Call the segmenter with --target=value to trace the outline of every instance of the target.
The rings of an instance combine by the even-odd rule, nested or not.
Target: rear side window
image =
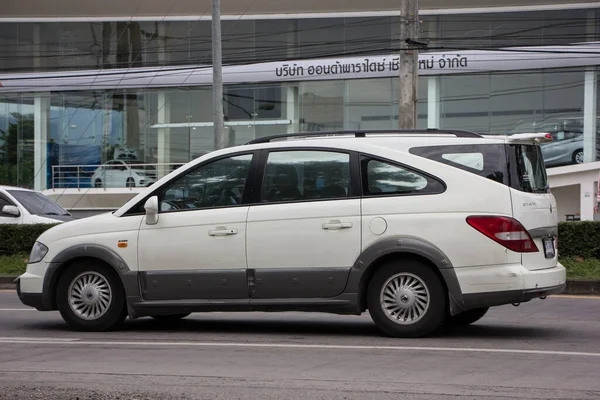
[[[443,163],[497,182],[521,191],[533,193],[548,192],[546,172],[540,148],[534,145],[474,144],[472,145],[459,145],[418,147],[410,149],[410,153]]]
[[[517,189],[527,192],[534,193],[546,193],[550,190],[547,180],[547,176],[542,154],[539,146],[527,145],[508,145],[510,157],[514,161],[510,164],[515,166],[516,171],[512,171],[511,176],[514,175],[513,187],[518,186]]]
[[[433,178],[401,166],[384,161],[366,157],[361,160],[362,177],[363,181],[363,191],[364,195],[397,195],[420,194],[431,194],[444,192],[445,187],[441,182]]]
[[[350,155],[346,153],[341,153],[329,151],[317,151],[290,150],[286,151],[274,151],[269,154],[266,165],[261,193],[261,203],[274,203],[292,201],[314,201],[347,198],[350,194]]]

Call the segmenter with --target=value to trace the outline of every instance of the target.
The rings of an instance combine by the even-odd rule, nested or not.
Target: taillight
[[[521,223],[514,219],[509,217],[493,216],[472,216],[467,218],[467,223],[474,228],[498,243],[513,251],[523,253],[539,251],[533,240]]]

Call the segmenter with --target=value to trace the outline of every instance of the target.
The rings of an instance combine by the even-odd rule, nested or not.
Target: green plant
[[[37,238],[44,232],[57,224],[0,224],[0,256],[10,256],[18,254],[29,254],[30,251]]]
[[[25,272],[28,258],[28,254],[23,253],[10,256],[0,256],[0,276],[16,276],[20,275]]]
[[[600,260],[600,222],[592,221],[579,221],[575,222],[564,222],[559,224],[559,235],[558,252],[560,257],[568,258],[571,257],[581,257],[585,259],[595,258]]]

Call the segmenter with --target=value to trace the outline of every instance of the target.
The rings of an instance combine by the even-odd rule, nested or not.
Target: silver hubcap
[[[583,152],[577,152],[575,156],[575,160],[577,164],[582,164],[584,161],[584,157]]]
[[[95,320],[103,316],[110,306],[112,299],[112,293],[110,285],[104,276],[99,273],[90,271],[80,274],[74,279],[69,287],[69,304],[73,312],[79,317],[86,320]]]
[[[380,296],[380,304],[386,315],[389,319],[396,323],[404,325],[410,325],[420,320],[426,313],[429,307],[430,299],[430,295],[426,285],[418,276],[408,273],[399,273],[388,279],[382,288]]]

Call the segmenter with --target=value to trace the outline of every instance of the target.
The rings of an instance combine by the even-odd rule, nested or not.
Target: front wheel
[[[449,316],[447,322],[448,325],[453,326],[466,326],[474,323],[481,319],[488,312],[489,308],[477,308],[479,309],[474,309],[463,312],[454,316]]]
[[[572,160],[574,164],[580,164],[584,163],[584,154],[583,149],[579,149],[573,153]]]
[[[368,286],[367,301],[369,312],[375,323],[382,332],[392,337],[420,337],[428,335],[438,329],[444,321],[447,307],[447,294],[441,280],[430,265],[414,260],[398,260],[382,266],[374,275]]]
[[[124,292],[117,274],[109,267],[95,263],[83,262],[68,266],[66,271],[60,278],[57,289],[57,305],[63,319],[75,329],[87,331],[102,331],[109,330],[121,324],[127,315]]]

